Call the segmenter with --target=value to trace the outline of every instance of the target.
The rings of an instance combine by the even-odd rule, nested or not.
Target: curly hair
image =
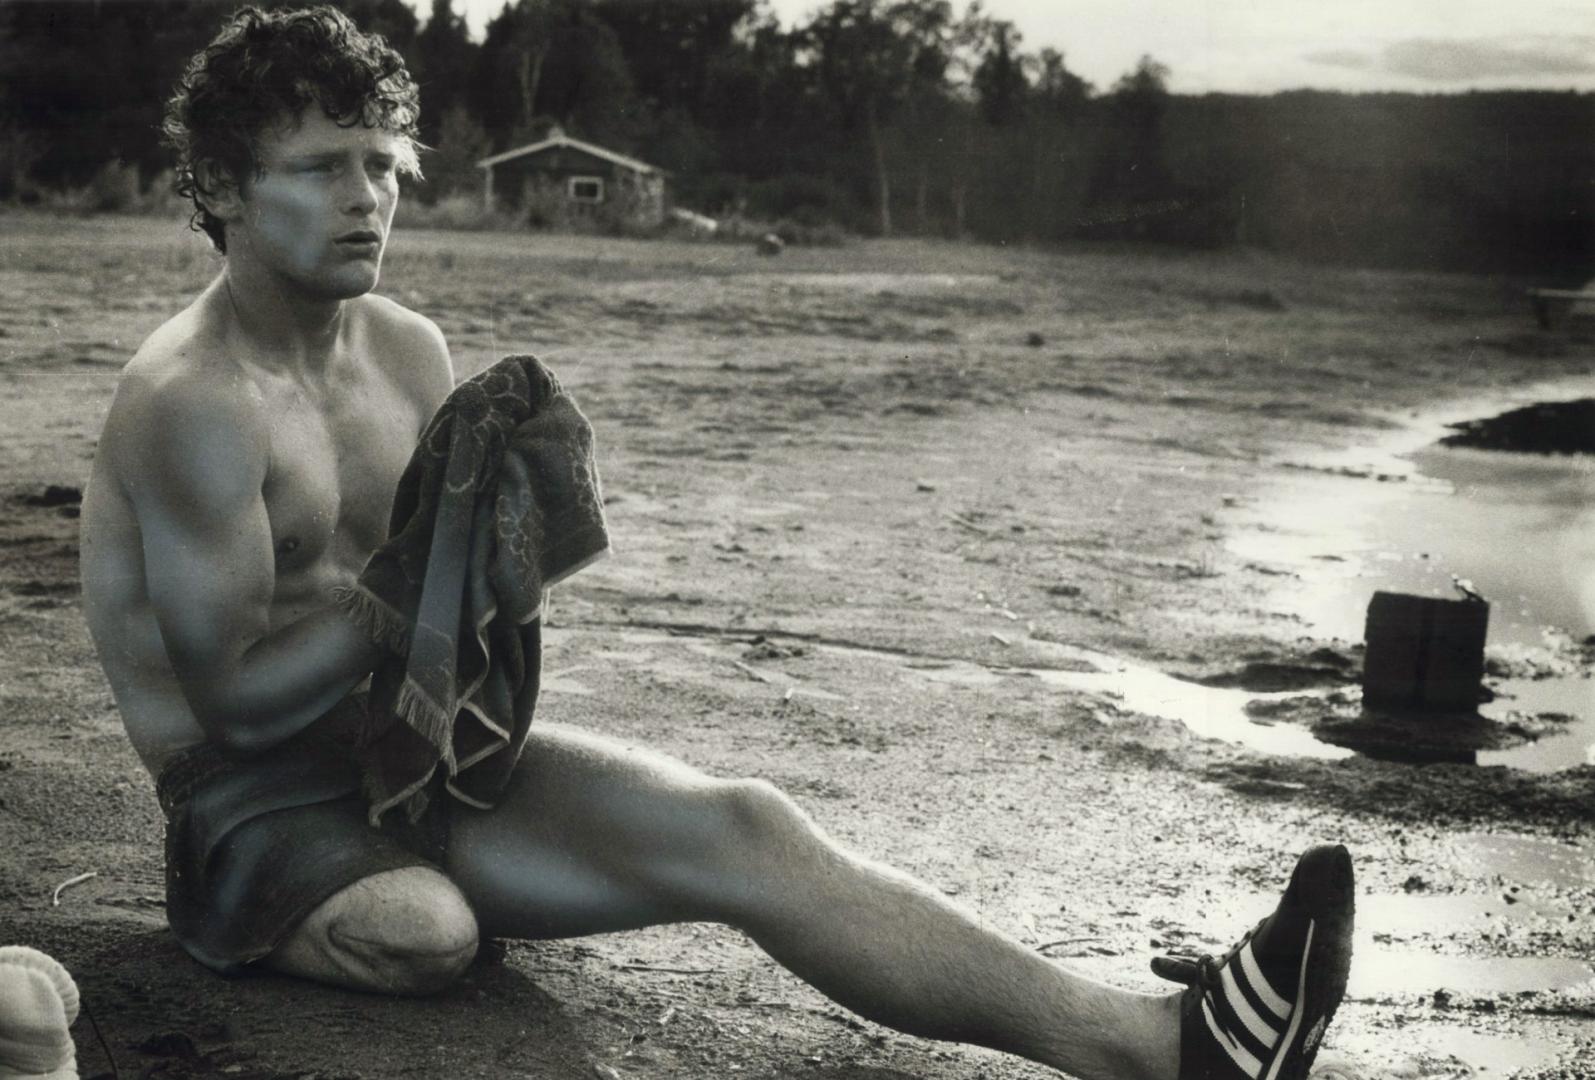
[[[223,226],[200,202],[206,186],[196,174],[196,166],[208,166],[218,183],[239,184],[260,176],[258,141],[262,132],[285,117],[296,118],[314,102],[339,125],[382,129],[401,137],[399,172],[420,176],[417,148],[418,91],[401,58],[380,35],[363,33],[339,10],[325,5],[304,9],[266,12],[252,5],[238,10],[213,40],[190,61],[166,107],[162,131],[165,144],[176,153],[176,193],[195,201],[190,227],[206,233],[220,252],[227,251]]]

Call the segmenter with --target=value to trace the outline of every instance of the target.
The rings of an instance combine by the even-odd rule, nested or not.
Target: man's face
[[[258,143],[259,174],[241,185],[238,216],[228,221],[228,256],[254,259],[296,288],[319,299],[347,299],[369,292],[376,284],[398,196],[397,162],[404,145],[398,135],[357,125],[343,128],[313,105],[297,119],[263,132]]]

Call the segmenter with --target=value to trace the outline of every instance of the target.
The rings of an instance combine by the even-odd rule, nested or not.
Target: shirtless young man
[[[1084,1078],[1302,1077],[1343,991],[1350,955],[1352,868],[1343,847],[1315,848],[1301,859],[1279,907],[1222,959],[1153,962],[1188,988],[1165,995],[1133,994],[1084,979],[990,929],[925,885],[837,846],[789,799],[762,781],[715,779],[652,751],[553,724],[535,723],[506,795],[491,811],[452,805],[438,846],[367,826],[358,795],[322,774],[337,761],[339,711],[382,654],[331,600],[334,588],[352,583],[384,536],[394,490],[421,430],[455,382],[443,337],[429,320],[373,294],[403,172],[413,170],[416,93],[396,54],[330,8],[293,12],[240,11],[185,75],[167,122],[204,229],[226,256],[223,272],[190,306],[156,331],[126,367],[99,444],[82,520],[84,610],[132,743],[157,782],[168,821],[168,916],[186,950],[221,971],[249,964],[363,990],[422,993],[444,986],[470,963],[480,935],[544,939],[703,919],[737,926],[795,974],[863,1016],[915,1035],[974,1043],[1025,1056]],[[191,834],[205,814],[225,819],[215,844],[194,857]]]

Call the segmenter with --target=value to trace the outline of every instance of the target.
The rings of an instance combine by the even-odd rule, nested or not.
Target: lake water
[[[1300,617],[1309,635],[1362,641],[1367,604],[1376,589],[1456,599],[1453,576],[1465,579],[1491,602],[1488,648],[1499,656],[1545,654],[1548,644],[1578,642],[1595,632],[1595,457],[1551,456],[1441,447],[1432,440],[1440,431],[1432,424],[1420,446],[1393,445],[1312,463],[1294,481],[1241,507],[1231,549],[1243,557],[1293,571],[1272,597],[1273,604]],[[1565,713],[1578,718],[1556,733],[1523,747],[1478,753],[1478,764],[1503,764],[1534,771],[1554,771],[1595,760],[1595,685],[1586,667],[1553,678],[1492,680],[1499,697],[1479,712],[1497,719],[1512,711]]]

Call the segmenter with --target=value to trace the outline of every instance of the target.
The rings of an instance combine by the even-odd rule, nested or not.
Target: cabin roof
[[[476,163],[478,167],[488,171],[499,164],[515,159],[558,148],[572,148],[608,161],[619,166],[641,174],[659,174],[662,170],[639,160],[569,136],[557,131],[543,140],[481,159]]]

